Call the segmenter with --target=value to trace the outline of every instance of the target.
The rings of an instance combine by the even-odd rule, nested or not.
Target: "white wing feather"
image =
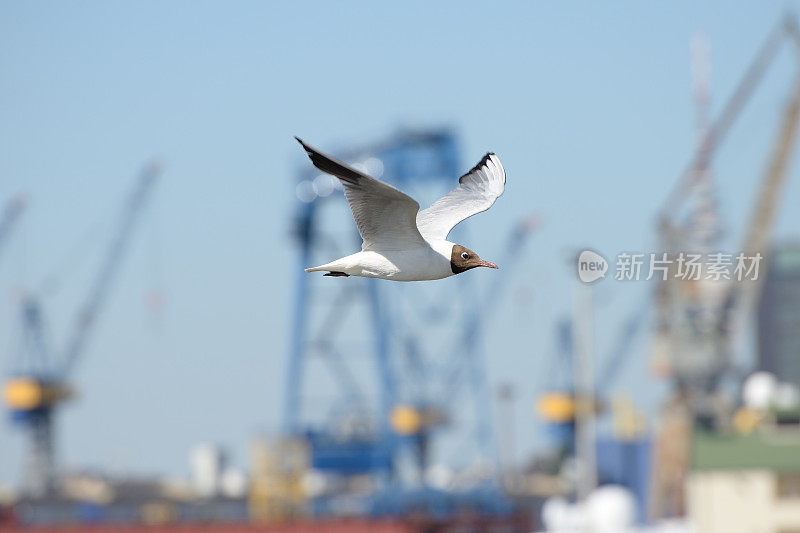
[[[402,250],[427,245],[417,228],[416,218],[420,205],[410,197],[398,190],[363,173],[315,149],[298,138],[313,163],[318,169],[338,177],[344,187],[344,193],[363,241],[361,250]]]
[[[498,157],[492,153],[488,153],[475,167],[459,179],[459,186],[427,208],[419,212],[416,217],[416,224],[423,237],[427,239],[439,239],[444,240],[450,232],[458,223],[471,216],[484,211],[491,207],[499,196],[503,194],[506,178],[505,171]]]

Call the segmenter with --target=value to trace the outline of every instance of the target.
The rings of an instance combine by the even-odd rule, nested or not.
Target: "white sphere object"
[[[241,498],[246,494],[248,486],[248,478],[244,472],[235,468],[228,468],[223,471],[220,482],[222,494],[231,498]]]
[[[307,203],[314,201],[317,195],[314,189],[313,182],[309,180],[304,180],[297,184],[296,189],[296,195],[298,199],[302,202]]]
[[[621,486],[607,485],[599,488],[590,494],[586,506],[587,517],[592,527],[592,531],[614,533],[624,531],[633,526],[636,516],[636,505],[634,495],[627,489]]]
[[[574,530],[582,525],[581,509],[578,504],[570,504],[564,497],[551,497],[544,502],[541,512],[541,519],[546,531],[565,531]]]
[[[773,402],[777,385],[776,377],[771,373],[762,371],[751,374],[745,381],[742,390],[742,398],[745,405],[750,408],[758,410],[763,410],[768,408]]]
[[[334,190],[334,181],[336,178],[326,174],[320,174],[313,180],[312,185],[314,191],[318,196],[322,197],[326,197],[330,195]]]
[[[367,174],[374,178],[379,178],[382,176],[384,169],[383,162],[379,159],[375,157],[370,157],[364,162],[364,166]]]

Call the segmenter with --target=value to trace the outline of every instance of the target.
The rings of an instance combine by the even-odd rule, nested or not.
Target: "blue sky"
[[[22,189],[31,197],[29,210],[0,261],[0,336],[4,351],[16,329],[13,296],[17,287],[35,287],[55,271],[64,288],[47,299],[53,337],[63,340],[118,205],[144,160],[158,154],[166,162],[164,176],[75,378],[82,395],[64,410],[59,422],[60,452],[67,467],[96,466],[119,472],[182,474],[190,445],[208,440],[226,445],[243,466],[248,436],[278,426],[292,293],[286,281],[297,266],[288,233],[294,202],[294,171],[303,161],[293,134],[328,150],[381,137],[401,126],[454,126],[460,134],[465,170],[489,149],[499,153],[509,174],[506,193],[491,211],[469,221],[473,249],[491,260],[502,250],[502,235],[522,213],[535,209],[544,220],[509,288],[533,293],[532,306],[506,306],[489,335],[491,382],[511,380],[521,388],[516,410],[519,455],[543,444],[531,409],[542,372],[552,351],[554,321],[570,309],[572,273],[563,265],[569,251],[588,245],[610,256],[625,250],[654,250],[652,217],[687,160],[693,143],[693,110],[690,90],[689,41],[694,30],[706,30],[712,45],[714,111],[718,108],[787,4],[783,2],[535,3],[406,2],[391,7],[365,2],[332,3],[188,2],[1,2],[0,15],[0,202]],[[731,244],[740,235],[795,68],[793,55],[784,51],[719,156],[717,167],[723,216]],[[601,354],[617,324],[632,310],[644,286],[608,283],[598,288],[598,350]],[[648,361],[643,342],[617,384],[634,392],[648,408],[657,402],[659,388],[642,385]],[[0,426],[0,483],[18,480],[22,437],[6,424]],[[797,171],[793,171],[777,230],[779,238],[798,234],[800,214],[787,208],[800,200]],[[162,287],[167,306],[156,318],[142,306],[143,295],[154,286]]]

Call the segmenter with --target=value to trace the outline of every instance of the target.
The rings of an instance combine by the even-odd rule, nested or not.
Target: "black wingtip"
[[[487,152],[481,159],[467,174],[473,172],[481,167],[486,164],[486,163],[490,158],[491,156],[496,155],[492,152]]]
[[[496,156],[495,152],[487,152],[475,166],[473,167],[459,178],[459,183],[462,183],[463,178],[464,178],[477,170],[483,166],[487,163],[491,156]]]
[[[295,136],[295,138],[302,146],[314,166],[318,169],[337,177],[345,182],[352,184],[356,184],[365,177],[370,178],[354,169],[309,145],[302,141],[299,137]]]
[[[315,150],[308,145],[301,139],[297,136],[293,137],[300,143],[302,147],[309,157],[311,157],[315,152]]]

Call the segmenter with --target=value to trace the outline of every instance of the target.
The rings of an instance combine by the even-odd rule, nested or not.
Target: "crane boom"
[[[780,192],[786,181],[793,147],[797,132],[798,120],[800,113],[800,76],[799,74],[794,86],[791,100],[785,112],[784,120],[779,133],[779,139],[775,146],[759,196],[748,225],[748,230],[742,247],[743,251],[753,253],[764,250],[769,244],[769,236],[773,226]]]
[[[12,198],[7,204],[0,219],[0,251],[2,251],[3,246],[23,211],[26,209],[27,201],[25,195],[20,193]]]
[[[124,206],[121,223],[109,247],[84,304],[78,313],[77,322],[63,356],[60,376],[66,376],[74,365],[82,352],[89,334],[108,293],[109,288],[119,265],[120,260],[144,205],[148,199],[150,191],[160,172],[160,166],[155,163],[150,163],[144,168],[134,189]]]
[[[598,370],[598,377],[595,384],[596,389],[602,392],[608,392],[619,373],[620,369],[628,358],[632,344],[638,332],[642,329],[642,325],[646,322],[647,314],[647,309],[650,304],[649,299],[645,299],[634,311],[626,320],[617,335],[608,356],[603,360],[604,364]]]
[[[743,76],[733,94],[728,100],[719,117],[709,128],[695,153],[663,205],[658,217],[662,224],[671,224],[672,219],[686,197],[697,170],[708,166],[716,150],[724,139],[743,108],[750,98],[779,51],[782,43],[787,37],[795,38],[796,28],[793,17],[786,17],[773,29]]]
[[[747,227],[747,231],[741,249],[745,256],[752,257],[759,253],[766,259],[770,245],[770,236],[774,225],[776,213],[779,206],[780,193],[786,181],[797,135],[798,123],[800,119],[800,73],[798,73],[790,100],[784,113],[783,121],[755,204]],[[730,327],[733,331],[758,299],[763,285],[761,281],[764,277],[761,273],[757,278],[746,282],[731,280],[731,289],[728,300],[730,308],[725,318],[733,321]]]

